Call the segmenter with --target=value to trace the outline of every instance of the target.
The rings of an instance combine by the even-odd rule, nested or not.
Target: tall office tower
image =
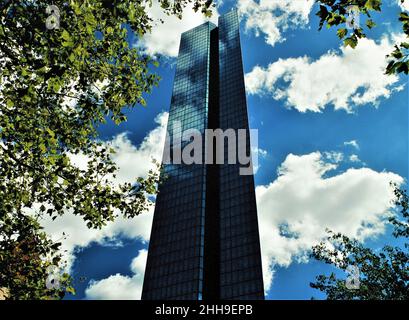
[[[240,175],[240,164],[227,164],[228,147],[226,143],[224,149],[224,164],[174,164],[179,156],[171,153],[170,164],[164,164],[163,174],[165,178],[159,187],[152,228],[143,288],[142,299],[154,300],[165,299],[185,300],[234,299],[264,299],[260,249],[253,175]],[[182,34],[170,110],[168,125],[169,136],[175,138],[169,141],[170,150],[177,144],[182,148],[190,142],[178,140],[184,130],[193,129],[200,131],[203,137],[206,129],[246,129],[246,150],[250,153],[249,131],[239,31],[239,23],[236,10],[219,17],[219,27],[208,22]],[[206,153],[205,143],[201,152]],[[217,154],[214,148],[213,157]]]

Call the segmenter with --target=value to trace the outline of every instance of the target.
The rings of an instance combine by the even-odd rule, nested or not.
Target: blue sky
[[[248,109],[251,128],[258,129],[259,168],[255,177],[257,188],[259,219],[265,268],[269,270],[267,299],[296,299],[325,298],[322,294],[308,287],[316,275],[333,271],[331,267],[307,259],[309,245],[318,242],[326,227],[346,232],[376,249],[394,241],[384,224],[385,213],[391,210],[388,182],[392,180],[402,182],[408,178],[408,90],[407,77],[385,78],[380,67],[386,62],[380,61],[400,32],[398,1],[385,1],[381,14],[373,15],[378,27],[368,33],[368,40],[354,51],[342,50],[334,29],[318,31],[317,5],[295,5],[283,0],[280,7],[271,7],[262,2],[247,0],[225,0],[217,10],[222,14],[238,4],[241,15],[241,31],[242,49],[248,96]],[[133,233],[122,225],[100,235],[94,234],[78,242],[72,240],[70,245],[72,266],[77,292],[73,299],[94,298],[128,298],[127,293],[139,292],[143,270],[143,251],[147,246],[147,231]],[[171,50],[148,40],[144,43],[148,51],[158,54],[160,65],[155,71],[163,78],[147,99],[147,108],[139,107],[128,112],[128,122],[119,126],[109,123],[99,129],[103,140],[111,140],[126,156],[119,159],[120,163],[128,161],[122,175],[133,175],[143,171],[138,171],[139,161],[151,153],[161,153],[154,136],[167,124],[163,112],[168,111],[175,68]],[[180,31],[201,21],[193,17],[182,26],[173,24],[173,42],[178,42]],[[149,228],[149,218],[137,217],[136,228]],[[284,224],[299,238],[287,237],[281,233]],[[292,14],[283,14],[279,8],[285,8]],[[73,227],[71,234],[74,238],[78,229]],[[305,83],[312,87],[306,91]]]

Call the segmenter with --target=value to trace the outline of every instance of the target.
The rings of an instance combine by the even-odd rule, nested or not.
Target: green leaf
[[[42,143],[39,145],[39,149],[40,149],[42,153],[44,153],[48,150],[47,149],[44,143]]]
[[[6,103],[7,107],[12,108],[14,106],[14,102],[10,99],[8,99]]]
[[[76,293],[75,289],[73,287],[69,286],[70,287],[66,287],[66,290],[67,292],[72,294],[75,295]]]
[[[344,40],[344,46],[349,46],[354,49],[357,45],[358,44],[358,40],[356,36],[354,35],[350,37],[349,37]]]
[[[409,21],[409,17],[408,13],[404,12],[403,12],[398,16],[400,16],[399,20],[403,22],[407,22]]]
[[[403,42],[405,43],[401,43],[400,46],[406,49],[409,49],[409,43],[407,42]]]
[[[368,19],[366,22],[367,27],[370,29],[371,29],[376,26],[376,24],[372,19]]]
[[[382,4],[381,0],[367,0],[364,7],[369,11],[373,10],[377,11],[381,11],[381,4]]]
[[[71,40],[71,37],[67,30],[64,29],[62,32],[61,36],[62,38],[63,39],[68,42],[69,41]]]
[[[396,71],[399,73],[403,73],[407,75],[409,70],[409,61],[405,61],[407,62],[400,62],[397,66]]]
[[[339,30],[338,28],[337,34],[340,39],[342,39],[347,35],[347,31],[348,32],[346,28],[340,28]]]
[[[24,95],[22,98],[23,101],[29,103],[31,102],[31,96],[29,95]]]
[[[72,38],[68,32],[68,31],[64,29],[62,32],[61,37],[64,41],[62,42],[62,46],[65,47],[72,47],[74,44]]]

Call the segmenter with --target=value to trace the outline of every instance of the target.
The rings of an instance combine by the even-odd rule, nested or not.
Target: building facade
[[[228,144],[224,148],[224,164],[173,164],[174,153],[170,157],[170,162],[164,165],[162,176],[166,177],[160,185],[156,203],[143,288],[142,299],[154,300],[167,299],[181,300],[238,299],[264,299],[258,224],[253,175],[239,175],[240,164],[227,164]],[[193,129],[204,135],[206,129],[246,129],[246,148],[250,154],[250,142],[238,19],[236,10],[219,17],[218,27],[208,22],[182,34],[179,51],[168,123],[168,136],[176,137],[186,130]],[[168,141],[171,150],[178,142],[182,149],[189,141],[180,142],[176,139]],[[206,154],[206,144],[201,151]]]

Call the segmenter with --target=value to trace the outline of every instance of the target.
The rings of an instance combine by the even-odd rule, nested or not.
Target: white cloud
[[[131,219],[126,219],[119,217],[113,222],[109,223],[100,230],[87,228],[86,224],[82,218],[73,214],[68,212],[52,221],[49,217],[45,217],[41,222],[47,233],[55,240],[60,240],[62,243],[62,252],[65,252],[64,257],[67,262],[68,271],[72,267],[75,260],[75,249],[87,248],[91,243],[95,242],[101,244],[110,244],[117,241],[121,237],[129,239],[139,239],[145,242],[149,240],[150,233],[153,216],[153,207],[149,211]]]
[[[256,36],[260,36],[260,33],[264,34],[266,43],[273,46],[277,43],[285,41],[282,32],[294,27],[299,27],[307,25],[309,21],[309,15],[314,4],[314,0],[305,0],[301,1],[289,0],[261,0],[257,1],[253,0],[238,0],[237,6],[240,16],[245,22],[246,30],[255,32]]]
[[[339,53],[331,51],[314,60],[306,56],[296,58],[280,59],[265,68],[256,66],[250,73],[246,74],[246,87],[249,94],[258,95],[270,95],[277,100],[284,100],[287,106],[302,112],[310,111],[315,112],[320,112],[332,104],[336,110],[342,109],[352,113],[356,106],[371,104],[377,106],[381,98],[388,98],[394,91],[402,90],[402,86],[394,86],[400,79],[394,75],[384,75],[387,63],[386,56],[392,51],[394,42],[401,37],[396,35],[393,40],[384,37],[379,43],[369,39],[361,39],[356,49],[341,47]]]
[[[262,157],[266,157],[268,154],[269,153],[265,150],[260,148],[256,148],[255,152],[260,156]]]
[[[116,180],[120,182],[133,182],[137,176],[145,177],[149,170],[153,168],[152,159],[155,159],[160,162],[161,161],[165,142],[166,128],[168,117],[168,112],[163,112],[157,116],[155,120],[158,126],[147,134],[139,147],[134,146],[125,133],[123,133],[115,137],[111,142],[112,147],[116,150],[116,154],[114,154],[113,159],[119,168]]]
[[[69,269],[72,265],[75,258],[74,251],[77,248],[86,248],[90,243],[95,242],[102,244],[109,244],[116,241],[120,237],[131,239],[139,239],[143,241],[148,241],[149,239],[153,215],[153,208],[150,208],[148,212],[142,214],[132,219],[125,219],[120,216],[114,222],[110,222],[100,230],[88,229],[83,219],[68,212],[52,221],[47,215],[41,222],[47,233],[55,240],[62,239],[62,249],[66,251],[66,257]],[[130,182],[134,181],[138,177],[146,177],[147,173],[153,166],[151,159],[154,158],[161,162],[165,138],[168,113],[162,113],[157,116],[155,120],[158,126],[149,132],[138,148],[134,146],[125,133],[121,134],[106,143],[115,148],[116,152],[113,159],[119,168],[117,175],[113,182],[117,183]],[[71,157],[74,164],[81,168],[86,167],[88,160],[84,155],[76,155]]]
[[[134,182],[136,177],[146,177],[150,169],[155,168],[152,159],[154,159],[161,162],[163,152],[168,116],[168,112],[162,112],[155,118],[155,122],[159,125],[151,131],[150,131],[141,143],[139,147],[135,146],[129,138],[127,132],[121,133],[114,137],[111,141],[107,141],[106,145],[113,148],[116,153],[111,157],[119,169],[114,180],[117,183]],[[69,156],[74,165],[82,169],[87,168],[88,158],[82,154],[78,154]]]
[[[392,205],[393,194],[389,184],[392,181],[402,184],[403,180],[399,175],[389,172],[377,172],[368,168],[353,169],[328,177],[329,172],[337,168],[337,164],[327,162],[319,151],[305,155],[298,155],[289,154],[279,168],[277,179],[268,185],[256,187],[258,208],[265,288],[268,292],[271,285],[275,266],[282,266],[287,267],[294,261],[304,262],[308,260],[308,253],[311,247],[324,238],[326,228],[363,241],[369,237],[378,235],[384,232],[385,219],[388,215]]]
[[[324,152],[324,155],[327,160],[333,163],[341,163],[339,162],[343,161],[344,157],[343,153],[334,151],[330,151],[332,152]]]
[[[141,298],[142,288],[147,255],[147,250],[140,250],[137,257],[134,258],[130,266],[131,271],[133,272],[133,276],[126,276],[119,274],[112,275],[107,278],[97,281],[91,280],[85,292],[87,299],[102,300],[135,300]]]
[[[357,150],[361,149],[360,148],[359,144],[358,144],[357,140],[353,140],[349,141],[345,141],[344,143],[344,146],[350,146],[356,149]]]
[[[409,1],[407,0],[405,0],[402,4],[401,0],[397,0],[398,3],[402,10],[404,10],[409,11]]]
[[[195,13],[191,4],[188,5],[184,10],[183,18],[179,19],[174,15],[168,15],[164,13],[157,1],[154,1],[152,7],[148,8],[147,11],[149,15],[153,20],[154,24],[151,33],[145,34],[142,40],[137,44],[143,46],[148,54],[153,55],[160,54],[171,57],[176,57],[178,53],[180,38],[181,34],[209,20],[217,25],[217,21],[218,15],[217,8],[214,9],[212,17],[208,19],[199,11]]]
[[[358,156],[359,155],[353,154],[349,157],[349,160],[352,162],[361,162],[361,161]]]

